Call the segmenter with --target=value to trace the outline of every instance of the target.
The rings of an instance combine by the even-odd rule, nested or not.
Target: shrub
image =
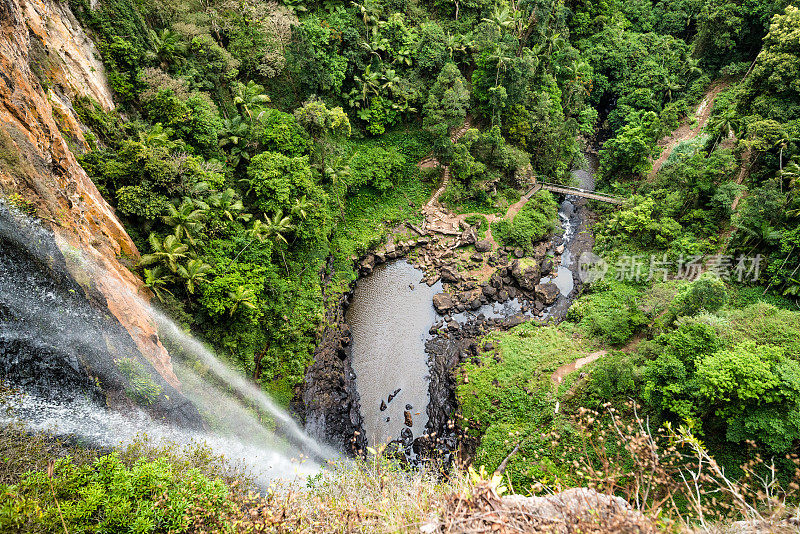
[[[640,291],[633,286],[613,282],[609,290],[586,295],[573,305],[568,314],[569,318],[588,330],[591,335],[596,336],[613,345],[620,345],[626,342],[643,326],[647,324],[647,318],[639,306]]]
[[[139,362],[131,358],[114,359],[114,361],[118,368],[128,381],[128,385],[126,389],[126,394],[138,403],[150,405],[158,398],[162,391],[162,387],[154,381],[147,369]]]
[[[670,307],[669,312],[673,318],[684,316],[692,316],[704,310],[712,313],[718,311],[727,301],[728,296],[724,283],[718,278],[708,274],[705,274],[697,280],[693,282],[679,293]]]
[[[549,235],[556,227],[558,211],[558,205],[552,195],[548,191],[543,191],[532,197],[523,207],[510,223],[505,219],[494,222],[492,226],[492,235],[508,246],[516,246],[530,250],[535,242]]]
[[[117,209],[123,214],[127,216],[136,216],[151,220],[155,220],[165,211],[169,201],[166,196],[157,193],[153,191],[148,187],[143,185],[133,185],[131,186],[123,186],[116,191],[117,199]]]
[[[131,466],[125,465],[116,453],[98,458],[87,465],[76,465],[69,456],[55,461],[52,479],[44,471],[33,471],[25,473],[18,484],[10,486],[0,485],[0,530],[20,532],[57,532],[65,528],[69,532],[109,532],[147,534],[152,533],[176,533],[206,531],[233,532],[228,521],[237,511],[228,495],[228,489],[222,480],[206,478],[197,468],[179,474],[165,457],[154,460],[139,459]]]

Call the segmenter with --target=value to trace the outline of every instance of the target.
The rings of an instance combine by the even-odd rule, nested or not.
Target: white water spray
[[[113,289],[125,293],[148,311],[159,328],[160,337],[179,349],[172,353],[172,363],[181,380],[181,391],[209,421],[212,431],[194,432],[157,422],[141,410],[135,409],[124,414],[106,409],[84,395],[59,395],[59,391],[30,391],[12,399],[13,414],[30,429],[72,436],[92,444],[109,447],[129,443],[144,432],[151,439],[187,444],[194,442],[204,443],[230,459],[239,461],[262,483],[273,478],[293,478],[318,472],[321,462],[335,458],[337,454],[306,435],[292,418],[255,385],[231,369],[202,344],[121,284]],[[57,353],[75,369],[87,358],[95,365],[112,368],[116,357],[132,346],[129,338],[106,325],[102,316],[86,306],[75,306],[76,290],[61,291],[59,286],[15,263],[20,252],[35,264],[52,266],[58,252],[41,244],[51,242],[53,237],[36,223],[6,211],[0,216],[0,251],[5,262],[0,265],[0,309],[8,320],[0,320],[0,347],[24,347],[29,362]],[[96,279],[115,280],[75,251],[69,251],[70,261],[80,263],[82,270]],[[198,363],[208,372],[201,374],[194,371]],[[209,372],[215,380],[207,380]]]

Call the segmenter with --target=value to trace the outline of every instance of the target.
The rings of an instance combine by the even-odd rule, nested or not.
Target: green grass
[[[537,466],[526,461],[541,445],[541,434],[552,428],[561,427],[564,423],[554,414],[556,394],[551,376],[560,366],[585,356],[596,347],[591,341],[575,336],[576,331],[573,325],[567,323],[557,326],[538,326],[533,323],[525,323],[507,332],[495,332],[486,337],[484,341],[493,341],[499,348],[499,359],[492,352],[481,354],[479,363],[467,362],[462,367],[463,372],[457,387],[457,394],[470,435],[481,437],[474,463],[494,470],[517,444],[521,444],[519,453],[510,460],[508,469],[517,491],[523,492],[537,477]]]
[[[432,184],[421,182],[416,176],[396,184],[393,188],[383,193],[369,186],[365,186],[349,199],[343,213],[343,219],[336,229],[332,239],[332,249],[335,259],[336,270],[343,279],[350,280],[356,275],[352,270],[351,256],[362,254],[382,241],[393,226],[407,220],[417,223],[421,222],[420,208],[432,194]]]
[[[341,220],[334,232],[331,241],[331,248],[334,255],[336,271],[340,281],[347,283],[355,278],[351,258],[362,254],[382,241],[392,227],[405,221],[419,223],[422,219],[420,212],[422,206],[430,197],[436,184],[424,180],[417,164],[428,152],[427,134],[418,129],[399,129],[371,139],[350,140],[348,149],[353,151],[376,145],[397,150],[406,158],[406,168],[389,189],[383,192],[371,186],[364,186],[349,195],[345,202]]]

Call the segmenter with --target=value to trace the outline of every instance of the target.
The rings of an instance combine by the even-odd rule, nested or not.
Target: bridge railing
[[[574,194],[577,196],[582,196],[598,200],[621,204],[627,200],[627,198],[611,194],[603,193],[591,190],[587,190],[580,188],[547,182],[537,180],[536,184],[528,193],[529,195],[542,188],[550,190],[555,190],[555,192],[561,192],[567,194]]]

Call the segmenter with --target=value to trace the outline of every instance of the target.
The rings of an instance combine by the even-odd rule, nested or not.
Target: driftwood
[[[406,222],[406,225],[415,232],[421,236],[424,236],[428,234],[423,230],[417,226],[409,222]]]

